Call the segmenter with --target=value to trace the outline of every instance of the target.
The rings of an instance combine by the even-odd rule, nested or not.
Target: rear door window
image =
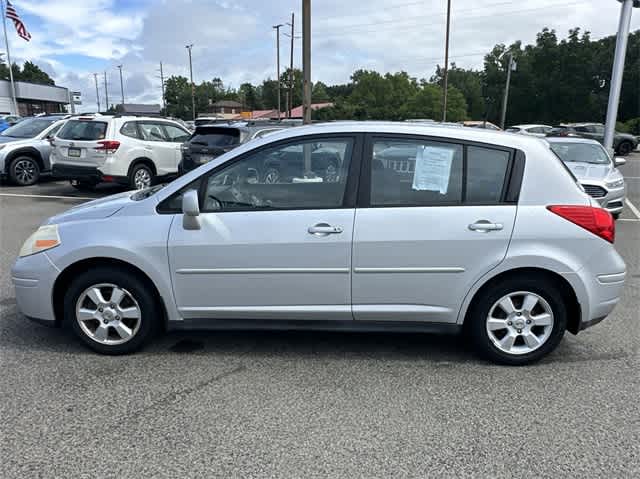
[[[466,202],[471,204],[476,203],[495,203],[501,200],[510,158],[510,153],[506,151],[473,146],[467,146],[467,165]]]
[[[93,141],[105,139],[108,124],[104,122],[89,120],[69,120],[60,131],[57,137],[60,139],[80,141]]]

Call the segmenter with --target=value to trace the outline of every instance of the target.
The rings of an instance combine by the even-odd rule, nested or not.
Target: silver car
[[[600,143],[595,140],[573,137],[551,137],[546,139],[553,150],[567,166],[582,185],[586,192],[595,199],[617,219],[624,207],[626,192],[624,177],[617,167],[625,164],[627,160],[618,157],[612,160]]]
[[[613,246],[615,227],[614,219],[583,191],[547,144],[535,138],[474,129],[395,123],[337,122],[284,130],[248,143],[200,167],[168,185],[89,202],[47,220],[24,244],[12,272],[18,306],[25,316],[53,325],[68,324],[85,344],[99,353],[122,354],[139,349],[158,330],[270,328],[467,333],[479,352],[495,362],[518,365],[538,360],[556,347],[567,330],[575,334],[609,316],[619,300],[626,275],[625,264]],[[258,169],[273,156],[303,167],[275,182],[265,182]],[[335,175],[326,182],[321,171],[314,171],[313,152],[320,148],[341,158]],[[404,162],[412,163],[411,168],[396,168]]]

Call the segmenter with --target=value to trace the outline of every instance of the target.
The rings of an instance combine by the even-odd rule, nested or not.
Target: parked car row
[[[613,246],[616,226],[611,215],[583,191],[566,165],[590,155],[584,168],[613,168],[608,155],[592,149],[590,140],[555,139],[550,143],[522,135],[405,123],[337,122],[281,130],[241,145],[224,158],[211,161],[168,184],[90,202],[49,219],[25,243],[11,272],[18,306],[24,315],[51,325],[69,323],[81,341],[97,352],[109,354],[131,353],[152,339],[155,331],[170,329],[281,328],[386,331],[466,332],[479,352],[495,362],[516,365],[532,363],[554,350],[567,330],[575,334],[605,319],[621,298],[627,267]],[[166,140],[168,122],[133,118],[111,119],[70,119],[55,137],[55,160],[92,162],[93,171],[111,171],[113,158],[129,138],[145,143],[159,135]],[[259,169],[278,163],[278,176]],[[574,142],[587,152],[569,149]]]

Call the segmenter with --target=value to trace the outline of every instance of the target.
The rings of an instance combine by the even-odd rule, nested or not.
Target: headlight
[[[23,245],[19,253],[20,257],[28,256],[33,254],[53,248],[60,244],[60,240],[58,232],[58,225],[46,225],[41,227],[28,238]]]
[[[606,186],[609,188],[616,188],[620,187],[624,185],[624,179],[617,179],[617,180],[606,182]]]

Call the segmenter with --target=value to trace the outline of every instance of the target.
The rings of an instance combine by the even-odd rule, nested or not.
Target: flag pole
[[[6,9],[4,0],[0,0],[0,3],[2,12],[4,35],[7,57],[10,80],[11,88],[12,99],[14,108],[14,114],[19,116],[19,113],[16,98],[15,87],[13,75],[9,44],[6,25]]]

